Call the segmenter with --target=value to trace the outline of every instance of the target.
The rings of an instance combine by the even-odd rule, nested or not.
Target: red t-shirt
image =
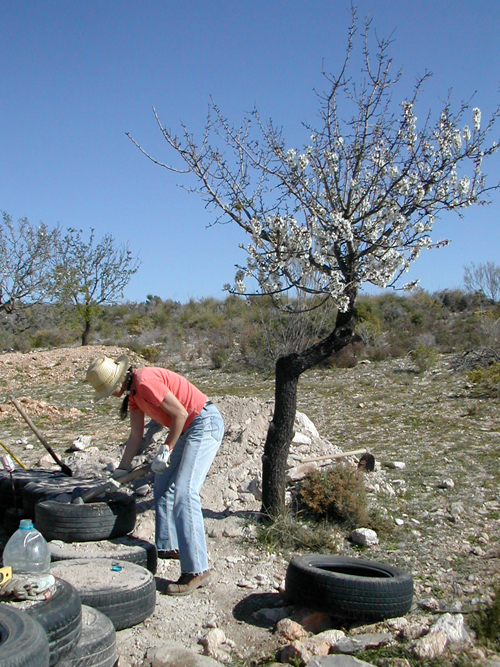
[[[129,407],[131,411],[140,410],[158,423],[170,428],[172,417],[159,407],[168,392],[172,392],[188,412],[188,417],[184,427],[184,431],[199,414],[207,401],[207,396],[182,376],[172,371],[157,367],[145,367],[135,371],[135,390],[129,395]]]

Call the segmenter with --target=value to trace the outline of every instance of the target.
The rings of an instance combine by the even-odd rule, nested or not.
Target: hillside
[[[441,355],[429,371],[418,373],[410,358],[361,363],[353,368],[317,369],[306,374],[299,383],[299,410],[310,418],[320,433],[292,445],[289,466],[336,449],[346,451],[369,447],[378,464],[374,473],[364,473],[370,501],[381,514],[379,544],[361,551],[348,540],[348,530],[331,526],[337,553],[385,561],[412,572],[415,584],[415,604],[411,616],[417,622],[427,624],[436,612],[449,611],[467,613],[490,604],[500,569],[500,426],[499,399],[478,396],[466,375],[454,372],[452,355]],[[273,606],[291,554],[281,549],[269,551],[256,539],[259,502],[251,493],[250,483],[259,476],[261,455],[273,394],[272,377],[253,373],[223,373],[200,363],[191,367],[179,357],[176,365],[220,406],[226,423],[226,437],[202,491],[213,585],[188,598],[173,599],[161,594],[163,580],[177,578],[178,563],[162,560],[157,575],[159,592],[156,612],[144,624],[119,633],[118,643],[123,665],[141,666],[150,647],[176,643],[200,653],[199,641],[213,626],[221,629],[228,641],[221,647],[230,664],[249,665],[274,653],[281,642],[272,631],[273,624],[258,622],[253,614],[259,606]],[[118,461],[128,426],[117,418],[118,402],[112,400],[91,406],[92,389],[83,382],[89,360],[103,351],[113,357],[124,350],[114,347],[89,346],[0,355],[0,438],[26,464],[34,467],[45,451],[7,400],[8,392],[17,396],[54,449],[75,470],[104,476],[107,464]],[[141,499],[136,535],[152,541],[154,530],[151,491]],[[469,665],[485,665],[487,651],[477,644],[460,648]],[[91,447],[81,454],[68,451],[73,441],[84,434],[92,437]],[[155,429],[149,430],[144,457],[154,448]],[[459,665],[452,653],[445,653],[446,665]]]

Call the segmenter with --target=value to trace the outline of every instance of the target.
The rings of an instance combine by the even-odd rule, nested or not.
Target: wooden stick
[[[339,459],[345,457],[352,456],[360,454],[368,453],[368,449],[363,449],[334,454],[323,456],[306,459],[300,463],[306,463],[324,460],[333,459]]]
[[[97,497],[106,491],[108,487],[108,482],[106,482],[92,489],[82,493],[73,500],[72,502],[76,504],[81,504],[89,501]],[[125,475],[115,480],[122,485],[141,477],[151,472],[151,464],[145,464],[134,469]]]
[[[13,396],[9,394],[9,398],[18,411],[36,436],[56,463],[60,466],[62,472],[68,476],[72,476],[72,471],[67,465],[62,462],[53,450],[46,439],[33,423],[21,406]]]

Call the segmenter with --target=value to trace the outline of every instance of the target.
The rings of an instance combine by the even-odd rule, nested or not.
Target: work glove
[[[119,480],[130,472],[128,469],[117,467],[109,479],[106,483],[106,492],[111,494],[116,492],[120,488],[121,484]]]
[[[171,451],[167,445],[161,445],[156,456],[153,460],[151,464],[151,470],[156,474],[162,474],[168,468]]]
[[[106,485],[106,492],[111,494],[116,492],[121,486],[120,482],[115,479],[111,477],[107,480]]]

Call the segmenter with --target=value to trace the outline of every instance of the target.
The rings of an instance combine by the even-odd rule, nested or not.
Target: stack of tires
[[[99,611],[82,605],[80,595],[70,583],[57,578],[53,596],[48,600],[36,601],[26,607],[27,603],[5,602],[0,603],[0,666],[5,667],[51,667],[55,666],[74,667],[113,667],[116,661],[116,633],[112,621]]]
[[[73,504],[70,495],[77,487],[83,490],[96,486],[96,480],[77,480],[56,472],[16,470],[12,477],[0,473],[0,509],[4,508],[4,532],[9,535],[18,528],[20,518],[33,518],[35,526],[47,540],[51,551],[52,571],[56,584],[51,599],[26,603],[0,602],[0,667],[113,667],[116,661],[116,632],[142,622],[154,611],[156,600],[156,587],[154,576],[157,564],[157,554],[155,545],[128,536],[135,526],[136,506],[134,498],[123,491],[87,504]],[[67,503],[55,499],[62,493],[68,493]]]
[[[26,486],[35,484],[49,492],[54,493],[55,489],[63,487],[70,478],[59,471],[25,469],[15,469],[12,475],[4,470],[0,470],[0,519],[7,534],[9,536],[19,527],[19,523],[22,518],[29,518],[34,519],[34,511],[28,511],[24,506],[23,495]],[[76,482],[72,481],[73,487]]]

